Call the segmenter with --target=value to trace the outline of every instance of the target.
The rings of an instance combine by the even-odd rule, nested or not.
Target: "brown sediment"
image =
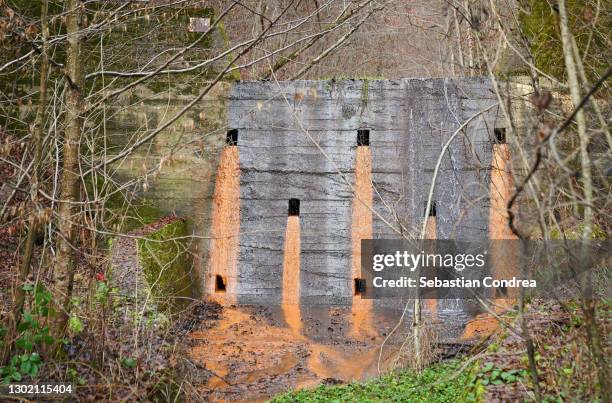
[[[228,303],[235,303],[237,296],[237,265],[240,223],[239,203],[240,193],[240,174],[238,146],[226,146],[222,152],[217,173],[213,202],[212,225],[211,233],[212,237],[210,248],[210,259],[208,275],[208,293],[215,299]],[[225,290],[217,289],[216,276],[220,276],[225,282]]]
[[[282,304],[282,308],[286,322],[295,335],[300,335],[302,327],[302,320],[300,308],[300,259],[301,255],[300,234],[300,225],[299,216],[288,216],[285,238],[284,258],[283,263]]]
[[[493,148],[491,178],[490,195],[489,238],[495,240],[513,240],[517,238],[509,227],[508,220],[507,204],[512,194],[513,180],[510,170],[509,162],[511,157],[508,144],[494,144]],[[497,279],[507,279],[517,275],[518,271],[515,248],[516,244],[510,243],[502,245],[500,241],[493,244],[489,254],[492,264],[492,276]],[[507,306],[513,302],[508,297],[516,298],[518,289],[509,289],[508,294],[504,295],[498,290],[494,291],[493,297],[501,297],[494,301],[501,306]]]
[[[290,387],[292,378],[297,376],[300,362],[305,360],[307,353],[305,345],[282,327],[277,327],[265,321],[261,315],[225,305],[222,318],[210,328],[191,332],[189,337],[193,346],[189,352],[189,358],[207,370],[209,377],[199,388],[206,401],[264,401],[273,394],[283,391]],[[278,384],[276,378],[285,380]]]
[[[201,322],[201,330],[192,331],[189,335],[189,360],[202,370],[190,374],[195,377],[189,380],[201,395],[202,401],[263,401],[274,395],[290,389],[314,386],[329,378],[346,382],[365,379],[377,374],[379,347],[378,342],[373,340],[356,341],[349,339],[332,341],[328,344],[318,343],[288,331],[284,324],[285,319],[277,314],[284,314],[270,307],[244,307],[224,305],[221,318]],[[326,324],[321,328],[319,319],[307,319],[309,328],[316,334],[329,333],[328,325],[333,327],[334,334],[341,333],[342,323]],[[386,371],[392,364],[394,355],[400,345],[386,348],[382,356],[381,370]],[[348,314],[347,310],[343,310],[342,314]]]
[[[362,278],[361,269],[361,239],[372,239],[372,214],[373,196],[371,176],[371,152],[369,146],[358,146],[356,154],[354,196],[352,203],[352,277],[349,285],[353,291],[352,308],[352,326],[351,330],[353,337],[363,333],[368,336],[377,335],[373,325],[373,314],[372,310],[373,300],[365,299],[358,295],[355,289],[354,279]]]
[[[425,235],[425,239],[429,239],[432,240],[437,238],[436,227],[436,216],[428,216],[427,218]],[[426,309],[429,313],[433,319],[437,319],[437,299],[434,298],[424,299],[424,305]],[[435,297],[435,294],[430,296]]]

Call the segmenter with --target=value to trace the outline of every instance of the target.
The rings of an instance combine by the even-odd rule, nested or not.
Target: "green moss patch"
[[[137,241],[139,261],[144,271],[146,280],[152,291],[153,296],[158,300],[158,307],[162,310],[169,310],[174,311],[185,307],[192,295],[190,271],[192,267],[192,261],[187,240],[187,223],[181,219],[177,219],[146,235]]]
[[[592,82],[606,69],[610,56],[608,37],[609,28],[612,23],[612,15],[609,2],[601,2],[599,12],[595,3],[587,0],[567,0],[566,5],[570,30],[575,38],[578,49],[583,56],[587,52],[584,62],[587,74]],[[559,18],[558,13],[554,8],[554,3],[547,0],[528,0],[525,4],[519,16],[523,33],[529,41],[538,68],[560,80],[565,81],[565,68],[562,44],[560,37]]]

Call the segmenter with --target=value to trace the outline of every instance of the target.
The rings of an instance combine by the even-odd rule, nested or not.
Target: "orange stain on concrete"
[[[490,195],[489,238],[495,240],[513,240],[517,239],[508,225],[508,219],[507,204],[512,195],[514,184],[509,165],[511,157],[508,144],[494,144],[493,147]],[[514,247],[516,244],[510,243],[503,245],[499,242],[494,244],[490,252],[491,259],[493,263],[492,274],[493,278],[506,279],[518,275],[518,268]],[[495,290],[493,297],[502,297],[495,300],[496,304],[503,306],[511,305],[513,301],[507,297],[518,297],[518,289],[509,289],[505,296],[499,290]]]
[[[288,216],[285,238],[284,256],[283,267],[282,300],[282,307],[285,321],[295,335],[300,335],[302,328],[302,321],[300,307],[300,258],[301,254],[300,235],[300,225],[299,216]]]
[[[436,216],[428,216],[427,219],[426,226],[425,239],[429,239],[432,240],[437,238],[436,229]],[[424,305],[427,311],[431,314],[432,318],[437,318],[437,299],[424,299]]]
[[[352,274],[350,286],[353,291],[352,314],[353,321],[351,331],[353,337],[360,334],[377,335],[373,325],[373,299],[363,299],[356,293],[354,279],[361,278],[361,239],[372,239],[373,225],[371,208],[373,204],[373,195],[371,175],[372,160],[370,146],[358,146],[356,154],[354,196],[352,203]]]
[[[212,227],[211,231],[212,237],[210,249],[209,277],[208,286],[209,295],[218,300],[229,303],[234,303],[237,298],[237,265],[240,223],[239,205],[240,201],[240,174],[238,146],[226,146],[222,152],[217,173],[213,202]],[[222,293],[217,288],[216,276],[221,276],[225,283],[225,289]]]
[[[516,239],[508,224],[507,204],[512,195],[514,182],[509,168],[510,154],[508,144],[494,144],[493,149],[490,194],[490,204],[489,231],[490,239]]]

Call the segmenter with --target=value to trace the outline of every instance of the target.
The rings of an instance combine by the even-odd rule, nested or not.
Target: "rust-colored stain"
[[[432,240],[437,238],[436,229],[436,216],[428,216],[427,218],[425,235],[425,239],[430,239]],[[437,318],[437,299],[424,299],[424,305],[426,309],[430,314],[433,318]]]
[[[299,216],[288,216],[285,238],[285,242],[283,266],[282,301],[282,307],[286,323],[290,328],[294,334],[299,335],[302,329],[302,321],[300,309],[300,255],[301,250],[300,239],[300,225]]]
[[[507,204],[512,194],[514,184],[509,165],[510,157],[510,152],[508,144],[494,144],[493,149],[490,191],[490,202],[489,231],[490,239],[516,239],[508,224]]]
[[[353,321],[351,332],[353,336],[364,334],[369,336],[377,334],[373,325],[372,299],[362,299],[355,291],[354,279],[361,278],[361,239],[372,239],[373,225],[371,208],[373,204],[373,195],[371,175],[372,160],[370,146],[358,146],[356,154],[355,171],[354,197],[352,203],[352,278],[349,286],[353,289],[352,311]]]
[[[226,146],[222,152],[217,173],[213,202],[212,227],[211,231],[212,237],[210,249],[210,254],[208,290],[213,299],[229,303],[235,303],[237,295],[237,265],[240,224],[239,202],[240,192],[240,174],[238,146]],[[216,276],[221,276],[225,281],[225,290],[218,290]]]
[[[493,148],[490,193],[489,239],[502,240],[512,240],[517,239],[508,225],[508,219],[507,204],[512,195],[514,185],[509,163],[511,156],[508,144],[494,144]],[[497,242],[490,251],[490,258],[493,263],[492,276],[499,279],[506,279],[518,275],[518,269],[514,247],[515,243],[502,244]],[[507,297],[517,298],[519,289],[508,289],[505,295],[499,290],[495,290],[493,296],[501,298],[495,299],[495,303],[504,306],[512,305],[513,301]]]

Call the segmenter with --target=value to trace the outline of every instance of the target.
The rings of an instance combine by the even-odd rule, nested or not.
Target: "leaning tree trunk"
[[[57,253],[54,270],[54,286],[57,309],[56,316],[53,321],[53,333],[59,339],[63,335],[67,321],[75,267],[73,249],[73,244],[77,211],[75,202],[79,201],[79,176],[78,172],[79,146],[82,123],[84,72],[81,57],[81,31],[82,5],[80,0],[67,0],[66,30],[67,34],[66,57],[66,73],[67,87],[65,104],[66,110],[63,149],[63,159],[58,217]]]

